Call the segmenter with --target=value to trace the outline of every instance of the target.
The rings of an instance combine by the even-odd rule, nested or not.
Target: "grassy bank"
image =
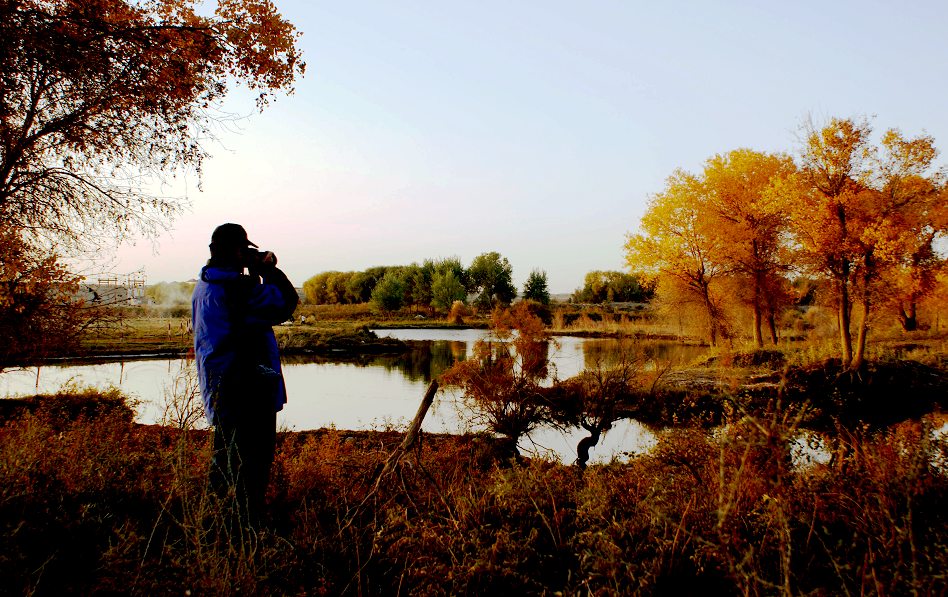
[[[8,403],[0,415],[0,575],[8,592],[43,594],[335,594],[735,594],[940,594],[948,590],[948,478],[945,474],[946,445],[928,432],[939,422],[929,417],[854,435],[846,465],[795,468],[786,455],[794,423],[777,410],[750,416],[730,415],[728,427],[713,435],[687,428],[661,432],[657,448],[624,464],[590,466],[583,474],[569,466],[533,460],[511,465],[495,461],[490,439],[480,436],[428,436],[374,492],[375,475],[400,437],[393,433],[351,433],[334,430],[281,434],[270,492],[268,530],[253,534],[228,523],[225,505],[205,489],[208,432],[134,425],[127,402],[116,393],[83,392]]]
[[[83,336],[76,352],[59,356],[63,358],[121,356],[168,355],[184,355],[193,349],[193,337],[186,317],[166,317],[134,316],[88,332]],[[405,351],[405,345],[392,339],[381,339],[372,334],[365,325],[357,321],[311,321],[305,324],[295,323],[273,327],[280,349],[285,355],[302,354],[328,355],[333,354],[374,354]]]
[[[367,328],[487,328],[490,322],[489,314],[466,314],[461,323],[449,321],[443,316],[430,311],[414,311],[382,312],[367,303],[354,305],[303,305],[299,307],[292,321],[274,328],[280,346],[285,354],[377,354],[404,350],[405,346],[397,341],[380,339],[367,332]],[[76,353],[59,355],[64,358],[88,356],[92,357],[179,354],[185,354],[193,347],[188,308],[166,309],[137,307],[117,309],[107,321],[86,331],[82,336]],[[562,315],[550,320],[550,328],[554,333],[604,337],[621,337],[678,338],[665,326],[648,324],[645,320],[634,319],[619,311],[561,306],[554,311]]]

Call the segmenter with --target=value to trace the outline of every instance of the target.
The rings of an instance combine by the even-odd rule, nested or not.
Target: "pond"
[[[340,429],[404,428],[413,417],[429,381],[439,375],[453,363],[470,355],[475,341],[488,337],[486,330],[393,329],[375,331],[379,335],[408,341],[412,349],[404,354],[366,357],[354,360],[287,357],[284,361],[284,374],[290,400],[278,418],[278,424],[286,430],[302,430],[333,426]],[[91,364],[50,365],[7,371],[0,375],[0,397],[56,392],[65,384],[100,387],[115,386],[139,400],[137,421],[150,424],[167,420],[171,396],[194,392],[194,364],[184,359],[142,359]],[[646,359],[684,363],[703,355],[706,348],[667,342],[639,342],[571,337],[560,337],[550,344],[547,357],[557,378],[566,379],[587,368],[609,363],[632,351]],[[656,438],[636,421],[621,421],[603,437],[592,453],[592,461],[604,461],[649,449]],[[554,456],[567,463],[575,460],[575,447],[584,432],[565,433],[552,429],[539,429],[520,443],[525,454]],[[423,425],[425,431],[456,433],[467,429],[456,391],[441,390]]]

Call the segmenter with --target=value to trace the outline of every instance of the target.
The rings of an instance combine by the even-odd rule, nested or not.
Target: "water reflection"
[[[288,357],[283,360],[289,401],[277,420],[284,429],[301,430],[332,426],[343,429],[363,429],[408,425],[429,382],[456,362],[470,357],[475,341],[490,338],[487,330],[380,330],[378,335],[395,337],[410,343],[410,350],[400,355],[365,356],[346,360],[308,357]],[[160,421],[178,375],[193,374],[193,363],[182,359],[156,359],[59,366],[34,367],[0,373],[0,396],[56,393],[65,383],[97,387],[116,386],[139,401],[137,420],[145,424]],[[559,337],[549,344],[547,355],[553,373],[561,380],[576,375],[589,365],[616,363],[631,351],[650,359],[685,361],[703,352],[703,348],[664,343]],[[649,449],[655,437],[634,421],[619,422],[593,451],[592,461],[604,461]],[[539,429],[520,443],[524,454],[555,454],[566,463],[576,459],[575,447],[583,432],[564,433],[550,429]],[[440,393],[422,428],[430,432],[463,432],[465,419],[457,410],[458,395],[449,390]]]
[[[439,341],[418,341],[410,343],[410,350],[406,353],[399,355],[378,357],[371,362],[371,366],[380,366],[390,371],[398,371],[411,381],[422,381],[427,383],[438,377],[455,363],[466,359],[468,354],[468,343],[460,341],[437,340]]]
[[[407,381],[427,383],[438,377],[454,363],[467,358],[469,344],[462,341],[413,341],[408,343],[409,349],[403,353],[391,355],[366,355],[335,358],[307,355],[287,355],[282,358],[283,365],[322,365],[345,364],[357,368],[380,368],[393,373],[400,373]]]
[[[686,364],[708,354],[705,346],[664,341],[605,338],[586,338],[570,336],[559,336],[548,342],[547,357],[551,366],[551,376],[564,379],[574,376],[586,369],[614,366],[633,357],[647,362],[668,363],[675,365]],[[379,357],[366,363],[395,368],[411,379],[429,381],[439,375],[453,363],[466,358],[477,340],[490,340],[492,334],[487,330],[471,329],[455,330],[402,329],[378,329],[373,331],[379,336],[399,339],[412,346],[412,352],[409,356]]]

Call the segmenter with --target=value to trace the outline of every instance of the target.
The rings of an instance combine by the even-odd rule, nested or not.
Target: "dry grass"
[[[931,463],[945,460],[946,442],[932,438],[929,422],[907,423],[856,438],[845,467],[818,465],[796,470],[789,459],[789,441],[798,431],[798,420],[778,409],[752,417],[738,414],[715,436],[687,428],[662,433],[655,451],[624,464],[590,466],[583,475],[573,467],[539,461],[504,467],[495,466],[490,439],[477,436],[428,436],[378,494],[369,494],[375,472],[400,438],[396,433],[346,433],[334,430],[281,435],[269,499],[272,513],[267,530],[253,534],[227,519],[228,508],[205,488],[209,438],[206,432],[135,426],[121,395],[81,393],[43,398],[8,413],[0,432],[0,571],[6,590],[16,593],[229,594],[587,594],[721,593],[766,594],[940,594],[948,590],[948,477]]]
[[[691,329],[685,329],[668,319],[659,317],[649,308],[641,305],[616,307],[564,304],[554,304],[552,308],[552,320],[548,329],[553,333],[562,334],[678,339],[679,338],[691,338],[693,334]]]

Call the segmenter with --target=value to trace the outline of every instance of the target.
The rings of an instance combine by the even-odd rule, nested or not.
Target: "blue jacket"
[[[287,399],[276,340],[271,326],[278,324],[291,317],[298,302],[298,294],[281,270],[270,268],[262,273],[263,283],[257,275],[246,276],[237,267],[216,267],[210,264],[203,268],[192,297],[195,357],[202,397],[208,421],[214,424],[216,416],[229,416],[243,399],[271,399],[275,411],[281,410]]]

